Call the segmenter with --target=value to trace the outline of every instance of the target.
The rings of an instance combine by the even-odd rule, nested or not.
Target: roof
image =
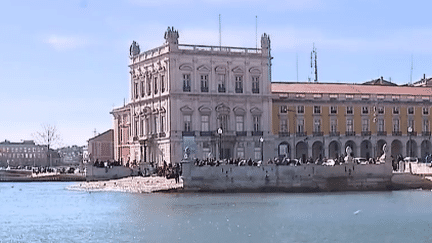
[[[363,85],[374,85],[391,86],[397,86],[397,84],[390,82],[392,81],[383,80],[385,79],[381,76],[380,78],[369,81],[363,83]]]
[[[108,130],[91,138],[87,141],[93,140],[106,134],[110,132],[113,132],[113,129],[108,129]]]
[[[333,94],[339,93],[348,94],[371,94],[384,95],[388,94],[395,95],[417,95],[428,96],[432,95],[432,88],[428,87],[397,86],[392,86],[370,85],[360,84],[338,83],[310,83],[288,82],[273,82],[271,87],[273,93],[310,93]]]

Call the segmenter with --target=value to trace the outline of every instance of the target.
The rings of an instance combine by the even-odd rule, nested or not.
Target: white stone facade
[[[176,163],[183,158],[185,147],[189,148],[192,157],[197,158],[249,158],[260,160],[262,156],[266,159],[274,156],[271,132],[271,61],[269,36],[264,34],[261,39],[261,48],[244,48],[217,46],[186,45],[178,43],[178,32],[169,27],[165,34],[165,43],[160,47],[141,53],[136,43],[132,43],[130,55],[131,99],[125,106],[113,110],[114,126],[115,159],[121,159],[125,164],[128,160],[137,162]]]

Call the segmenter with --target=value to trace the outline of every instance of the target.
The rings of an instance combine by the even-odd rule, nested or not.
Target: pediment
[[[218,66],[215,68],[215,72],[218,74],[225,74],[227,69],[226,68],[225,66]]]
[[[250,109],[250,112],[254,115],[261,115],[262,114],[262,110],[258,109],[260,108],[254,107]]]
[[[183,64],[179,66],[179,69],[183,71],[192,71],[193,69],[191,64]]]
[[[262,73],[260,69],[257,67],[253,67],[249,69],[249,71],[251,74],[260,75]]]
[[[235,107],[233,110],[233,111],[235,114],[236,115],[244,116],[246,113],[246,112],[243,108],[239,107]]]
[[[217,105],[215,110],[219,113],[221,113],[228,114],[230,112],[230,108],[224,104],[222,103],[223,104],[219,104],[218,107]]]
[[[243,74],[244,72],[242,68],[238,66],[233,69],[232,70],[233,73],[238,74]]]
[[[198,108],[199,112],[203,114],[210,114],[212,110],[212,109],[206,106],[202,106]]]
[[[185,114],[189,114],[193,113],[193,109],[186,105],[182,107],[181,106],[180,111]]]
[[[196,69],[200,72],[207,72],[207,73],[211,71],[211,69],[206,65],[202,65],[200,66]]]

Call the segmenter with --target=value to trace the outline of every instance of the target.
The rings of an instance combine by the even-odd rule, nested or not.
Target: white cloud
[[[54,49],[59,50],[63,50],[79,48],[89,44],[89,43],[88,39],[82,37],[74,36],[66,36],[52,35],[45,39],[45,43],[51,45]]]

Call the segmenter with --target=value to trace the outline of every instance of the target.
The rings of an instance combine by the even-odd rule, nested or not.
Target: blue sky
[[[296,57],[298,57],[298,79],[305,82],[310,75],[310,52],[314,42],[318,52],[318,66],[319,80],[323,82],[363,82],[382,76],[400,84],[410,82],[411,55],[413,60],[413,81],[419,80],[423,75],[432,76],[432,22],[429,18],[432,2],[428,1],[320,0],[286,0],[265,2],[261,0],[150,0],[98,1],[86,0],[52,1],[30,1],[2,0],[0,7],[0,141],[5,139],[18,142],[24,139],[33,139],[32,134],[41,129],[41,124],[51,124],[57,127],[62,138],[62,145],[84,145],[95,131],[102,132],[112,127],[112,118],[109,112],[129,98],[128,49],[133,40],[138,42],[142,51],[164,44],[163,34],[169,25],[179,30],[179,42],[185,44],[219,45],[219,26],[218,15],[221,14],[222,30],[222,45],[233,46],[255,47],[255,16],[258,16],[258,36],[265,32],[270,35],[272,45],[274,81],[297,81]]]

